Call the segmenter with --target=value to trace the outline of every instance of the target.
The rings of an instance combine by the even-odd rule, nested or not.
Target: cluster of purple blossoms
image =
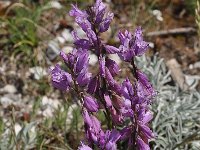
[[[69,14],[74,17],[76,22],[86,34],[88,38],[84,39],[79,37],[76,31],[72,32],[75,47],[71,53],[66,54],[63,52],[60,53],[61,57],[64,61],[67,68],[67,72],[61,69],[59,65],[56,65],[51,71],[52,82],[53,86],[63,91],[74,90],[80,100],[86,138],[86,141],[82,141],[79,150],[92,150],[92,148],[98,148],[104,150],[115,150],[120,143],[127,144],[126,148],[128,149],[149,150],[149,140],[153,138],[154,136],[148,125],[152,118],[153,117],[148,107],[155,95],[155,92],[146,75],[137,68],[134,63],[134,57],[143,55],[148,47],[148,43],[143,40],[141,27],[138,27],[133,34],[128,31],[122,32],[121,30],[118,35],[121,44],[118,48],[104,43],[100,39],[100,34],[107,31],[113,18],[113,13],[107,12],[106,7],[102,2],[102,0],[96,0],[96,3],[85,11],[80,10],[77,6],[72,5],[72,9]],[[129,62],[132,66],[131,72],[132,72],[135,79],[132,84],[128,77],[121,84],[116,81],[115,78],[120,72],[120,68],[116,62],[109,57],[109,54],[117,54],[124,61]],[[98,62],[99,72],[96,74],[91,74],[88,69],[89,65],[89,50],[98,57]],[[107,129],[103,129],[97,115],[100,111],[104,112],[107,123]]]

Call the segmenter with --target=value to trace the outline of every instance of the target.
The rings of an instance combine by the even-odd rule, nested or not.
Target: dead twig
[[[185,34],[190,33],[190,34],[198,32],[197,31],[195,28],[191,27],[186,27],[184,28],[178,28],[166,30],[158,31],[150,32],[146,34],[147,37],[158,36],[165,36],[172,35],[181,34]]]
[[[171,59],[167,61],[166,64],[171,72],[172,77],[174,81],[176,81],[180,88],[185,91],[189,89],[189,87],[185,81],[185,78],[183,72],[182,72],[180,64],[175,60],[177,59]]]

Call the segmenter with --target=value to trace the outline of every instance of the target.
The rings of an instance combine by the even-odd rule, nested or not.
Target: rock
[[[73,48],[74,47],[68,46],[66,46],[62,48],[62,51],[66,53],[66,54],[72,52]]]
[[[21,98],[21,94],[6,94],[0,98],[0,102],[3,107],[5,108],[10,105],[13,104],[21,105],[20,104]]]
[[[47,57],[51,60],[55,59],[59,54],[60,52],[60,48],[58,42],[54,40],[52,40],[48,43],[48,47],[46,53]]]
[[[72,43],[74,42],[74,40],[71,34],[70,30],[66,29],[64,29],[61,34],[62,36],[67,42]]]
[[[61,36],[57,36],[56,39],[62,44],[64,44],[66,40],[62,37]]]
[[[0,73],[3,74],[4,74],[6,69],[6,65],[2,65],[1,67],[0,65]]]
[[[149,46],[150,48],[154,48],[155,46],[156,45],[152,42],[149,42]]]
[[[1,97],[0,100],[1,105],[5,108],[13,103],[12,99],[9,98],[5,96],[3,97]]]
[[[189,65],[189,69],[193,69],[200,68],[200,62],[195,62],[197,63],[191,64]]]
[[[19,132],[20,132],[22,128],[17,122],[17,125],[16,123],[14,127],[15,133],[17,136]]]
[[[42,99],[42,104],[43,106],[47,106],[48,108],[48,106],[52,108],[57,109],[60,104],[60,102],[58,100],[49,98],[46,96],[45,95]]]
[[[185,75],[185,79],[186,83],[190,86],[190,89],[195,89],[197,86],[200,80],[200,76],[194,75]]]
[[[194,68],[200,68],[200,62],[196,62],[195,64],[194,62]]]
[[[66,130],[70,129],[70,125],[73,118],[73,111],[78,107],[77,104],[72,104],[69,108],[67,114],[66,122],[67,126],[66,125]]]
[[[57,1],[50,1],[48,4],[53,8],[57,9],[61,9],[62,7],[62,5]]]
[[[43,68],[38,66],[30,68],[29,67],[29,72],[35,76],[33,77],[37,80],[38,80],[47,75],[47,71]]]
[[[17,92],[17,90],[15,86],[13,85],[7,84],[9,85],[6,85],[2,90],[4,91],[2,92],[9,93],[13,94]]]
[[[85,33],[80,27],[80,25],[79,27],[76,23],[75,26],[76,24],[75,28],[77,33],[80,38],[86,38],[87,37]]]
[[[42,113],[43,116],[46,117],[53,117],[53,112],[52,108],[49,108],[49,107],[45,109]]]
[[[122,61],[118,55],[116,54],[111,54],[109,55],[111,59],[115,61],[118,65],[120,65]]]
[[[158,21],[163,21],[162,12],[159,10],[153,10],[152,13],[156,18]]]
[[[93,66],[95,66],[98,60],[98,57],[94,54],[90,54],[89,59],[90,57],[89,62],[89,64]]]
[[[48,117],[53,117],[53,114],[54,110],[58,108],[60,104],[60,102],[58,100],[49,98],[46,96],[45,95],[42,99],[42,105],[43,113],[42,111],[43,116]]]

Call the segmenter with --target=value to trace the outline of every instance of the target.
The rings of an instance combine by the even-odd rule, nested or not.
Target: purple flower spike
[[[96,100],[96,99],[93,98],[89,96],[85,96],[87,97],[84,97],[84,105],[87,109],[88,111],[93,112],[97,112],[99,108],[99,106]]]
[[[118,36],[120,40],[121,44],[119,48],[120,52],[118,54],[122,60],[130,62],[133,58],[135,56],[140,56],[145,53],[148,47],[148,43],[144,41],[142,35],[142,31],[141,27],[138,27],[135,31],[134,36],[128,31],[126,30],[124,33],[120,32],[119,32]]]
[[[51,78],[53,86],[58,89],[65,91],[68,90],[71,85],[72,79],[71,75],[68,73],[62,70],[58,64],[57,64],[54,69],[51,70]]]
[[[141,27],[138,27],[135,31],[134,35],[135,37],[135,55],[138,56],[139,56],[143,55],[146,51],[149,45],[148,43],[143,40],[142,31]]]
[[[124,143],[128,149],[133,147],[139,150],[150,150],[149,144],[149,140],[155,137],[149,126],[149,122],[152,120],[153,116],[150,111],[148,106],[152,102],[155,92],[146,75],[137,69],[134,62],[134,57],[143,55],[146,51],[148,47],[148,43],[143,40],[142,31],[141,27],[138,27],[133,34],[125,29],[125,32],[120,31],[118,35],[120,42],[120,46],[118,47],[108,45],[101,40],[100,34],[108,30],[114,15],[113,13],[107,12],[105,4],[100,0],[96,0],[96,3],[85,11],[80,10],[76,5],[72,5],[72,9],[70,10],[69,14],[75,18],[75,22],[79,25],[86,34],[86,38],[79,37],[76,30],[71,32],[74,42],[74,48],[72,52],[67,54],[60,52],[60,56],[64,61],[67,68],[71,74],[68,73],[61,69],[59,65],[56,65],[54,69],[51,70],[51,78],[53,86],[61,90],[65,91],[70,89],[77,93],[77,97],[81,99],[80,102],[84,124],[86,144],[81,142],[80,146],[77,148],[80,150],[93,150],[91,148],[105,150],[116,150],[118,144]],[[115,78],[120,72],[120,68],[115,61],[109,58],[109,54],[118,54],[121,59],[130,63],[134,78],[133,82],[127,78],[125,80],[121,85]],[[97,73],[91,74],[88,70],[90,69],[89,62],[90,53],[95,54],[98,58],[98,67],[94,70],[98,69]],[[101,112],[105,112],[105,117],[109,130],[104,126],[102,129],[100,120],[96,116]]]

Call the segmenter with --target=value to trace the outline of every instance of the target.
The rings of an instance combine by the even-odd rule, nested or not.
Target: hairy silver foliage
[[[149,77],[158,94],[156,98],[151,107],[151,109],[154,113],[154,120],[152,121],[152,125],[153,131],[157,134],[157,138],[152,141],[154,150],[158,150],[162,149],[164,150],[183,149],[187,149],[200,150],[200,93],[196,90],[184,92],[180,90],[178,86],[172,81],[170,74],[165,64],[162,59],[155,56],[151,60],[145,57],[137,58],[137,62],[140,67]]]
[[[17,135],[15,134],[13,130],[8,128],[5,132],[1,137],[0,142],[0,149],[3,150],[12,150],[19,149],[28,150],[34,148],[36,144],[37,140],[36,136],[35,127],[36,123],[35,122],[31,122],[33,123],[25,124],[22,128]],[[13,128],[15,127],[11,127],[9,128]]]

